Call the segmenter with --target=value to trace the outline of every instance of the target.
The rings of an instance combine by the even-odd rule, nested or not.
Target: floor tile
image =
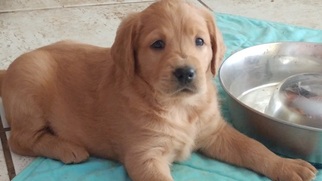
[[[18,174],[30,164],[35,158],[36,157],[29,157],[18,155],[14,153],[11,152],[12,159],[14,166],[16,175]],[[10,134],[10,132],[6,132],[7,134],[7,138],[9,138]]]
[[[203,6],[204,8],[204,4],[202,3],[198,0],[185,0],[188,2],[193,4],[197,6]]]
[[[263,1],[239,0],[224,0],[226,1],[218,0],[199,0],[206,4],[212,9],[216,12],[219,12],[244,16],[259,19],[278,22],[319,29],[322,29],[321,12],[321,8],[317,8],[322,6],[322,1],[318,0],[267,0]]]
[[[131,3],[144,2],[153,2],[153,0],[1,0],[0,3],[0,12],[7,12],[20,11],[41,10],[47,9],[62,8],[80,6],[98,6],[102,5]]]
[[[118,4],[123,3],[121,4],[128,3],[147,2],[153,2],[153,0],[59,0],[63,7],[67,7],[82,6],[99,5],[116,4]]]
[[[59,0],[0,0],[0,12],[23,11],[22,10],[42,9],[51,8],[56,8],[61,7]]]
[[[122,18],[128,13],[133,12],[140,11],[149,5],[149,1],[144,3],[138,3],[103,6],[94,6],[60,9],[54,9],[42,11],[33,11],[9,13],[0,14],[0,45],[1,49],[0,60],[0,68],[7,68],[10,63],[18,56],[25,52],[60,40],[67,39],[75,40],[100,46],[110,46],[114,40],[116,30]]]
[[[9,178],[6,165],[5,159],[3,153],[1,140],[0,142],[0,180],[3,181],[9,181]]]

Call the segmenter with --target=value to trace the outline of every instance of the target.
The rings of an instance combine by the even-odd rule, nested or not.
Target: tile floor
[[[122,17],[131,12],[139,11],[143,9],[153,2],[153,0],[14,0],[0,0],[0,69],[6,69],[13,60],[22,53],[33,49],[59,40],[66,39],[76,40],[101,46],[110,46],[114,39],[116,29]],[[189,0],[200,6],[205,6],[214,11],[219,12],[233,14],[265,20],[274,21],[313,28],[322,29],[322,21],[320,17],[320,10],[322,7],[322,1],[318,0],[211,0]],[[10,180],[30,163],[35,158],[24,157],[11,153],[8,147],[7,140],[10,134],[10,129],[4,118],[1,106],[0,111],[2,120],[0,123],[0,181],[6,181]]]

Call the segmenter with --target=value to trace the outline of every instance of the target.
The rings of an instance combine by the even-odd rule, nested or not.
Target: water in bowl
[[[248,106],[262,113],[264,113],[274,92],[278,87],[278,84],[280,83],[270,83],[268,84],[262,85],[248,90],[240,95],[237,99],[239,100]]]

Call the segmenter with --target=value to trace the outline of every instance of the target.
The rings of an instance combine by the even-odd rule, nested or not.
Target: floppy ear
[[[225,47],[222,35],[215,23],[215,20],[211,13],[207,12],[206,11],[205,16],[207,22],[208,28],[210,35],[211,44],[213,52],[213,56],[210,67],[211,69],[211,71],[214,76],[216,75],[221,64],[225,53],[226,48]]]
[[[126,75],[130,77],[134,75],[135,69],[135,57],[137,37],[139,29],[139,15],[137,12],[136,14],[132,14],[126,17],[121,23],[117,31],[115,40],[111,48],[111,55],[113,59],[113,60],[118,67],[123,70]]]

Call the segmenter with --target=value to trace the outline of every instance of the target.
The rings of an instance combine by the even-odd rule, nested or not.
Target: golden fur
[[[60,160],[65,163],[76,163],[84,161],[91,155],[118,160],[124,164],[131,178],[135,181],[171,181],[170,166],[172,162],[186,159],[192,151],[199,151],[210,157],[248,168],[265,175],[274,180],[297,181],[312,180],[317,170],[306,161],[286,159],[277,156],[258,142],[241,134],[226,123],[220,115],[215,87],[212,80],[224,54],[224,46],[221,35],[214,23],[213,17],[207,10],[195,7],[182,1],[161,0],[153,4],[142,12],[130,15],[122,22],[118,30],[114,44],[111,48],[104,48],[68,41],[64,41],[43,47],[18,57],[10,66],[6,72],[1,72],[2,94],[6,117],[11,126],[11,135],[9,142],[12,150],[20,155],[43,156]],[[193,67],[195,75],[192,83],[185,87],[180,85],[173,72],[178,68],[186,66]],[[151,46],[158,40],[165,42],[164,48],[158,49]],[[196,38],[202,38],[205,43],[200,46],[196,46]]]

